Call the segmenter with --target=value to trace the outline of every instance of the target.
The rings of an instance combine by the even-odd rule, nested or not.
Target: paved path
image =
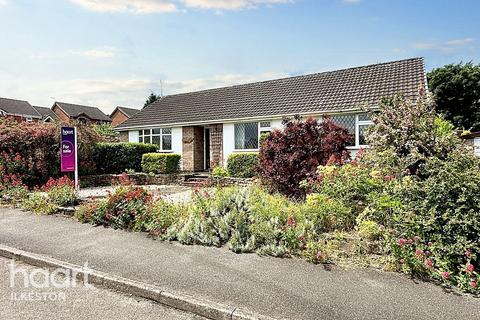
[[[37,284],[44,284],[44,270],[16,262],[15,267],[16,272],[13,285],[11,287],[10,272],[11,260],[0,257],[0,318],[12,320],[17,319],[90,319],[121,320],[125,319],[166,320],[202,320],[203,318],[157,304],[148,300],[140,299],[112,291],[95,287],[91,288],[84,286],[82,282],[76,282],[67,288],[56,288],[50,283],[48,288],[25,287],[23,273],[30,277],[32,273]],[[72,281],[61,276],[55,276],[56,283],[60,284]]]
[[[9,246],[80,265],[87,261],[92,268],[120,276],[157,285],[165,289],[245,309],[278,318],[303,319],[478,319],[480,312],[480,299],[445,292],[441,287],[428,283],[416,282],[398,274],[373,271],[358,271],[326,270],[321,266],[314,265],[295,259],[280,259],[248,254],[237,255],[225,249],[181,245],[151,240],[144,234],[127,232],[80,224],[69,218],[54,216],[38,216],[11,209],[0,209],[0,243]]]
[[[167,185],[144,185],[142,187],[157,195],[161,195],[161,196],[174,202],[181,202],[185,203],[191,200],[192,188],[187,186]],[[79,192],[79,196],[81,199],[85,199],[93,197],[106,197],[109,193],[113,192],[116,186],[109,186],[105,187],[100,187],[82,188]]]

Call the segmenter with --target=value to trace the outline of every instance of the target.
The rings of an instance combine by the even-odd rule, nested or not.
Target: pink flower
[[[418,243],[420,239],[420,237],[418,236],[414,236],[413,239],[415,243]]]
[[[466,249],[465,255],[468,259],[469,258],[472,256],[472,253],[470,249],[468,249],[467,251]]]
[[[466,267],[466,272],[468,273],[472,273],[474,270],[474,266],[472,264],[468,263]]]
[[[403,238],[399,238],[397,241],[398,245],[400,246],[404,246],[407,242],[407,240]]]
[[[413,242],[413,240],[412,239],[408,239],[407,242],[408,244],[412,244]]]
[[[418,256],[422,256],[424,252],[422,251],[424,250],[418,249],[415,251],[415,254]]]
[[[442,274],[441,274],[443,279],[447,280],[449,277],[450,276],[449,272],[445,271],[446,272],[442,272]]]
[[[432,241],[428,242],[428,246],[432,246],[434,244],[431,242]]]
[[[324,257],[321,251],[318,251],[316,255],[316,260],[319,261],[323,261]]]
[[[425,254],[427,257],[431,255],[431,252],[427,250],[426,252],[425,250]]]
[[[288,219],[287,224],[290,226],[294,226],[295,224],[295,220],[293,216],[290,216]]]
[[[427,259],[425,262],[426,267],[431,268],[433,267],[433,261],[431,259]]]
[[[400,259],[399,262],[400,264],[404,264],[405,262],[405,260],[404,259]]]
[[[470,286],[474,289],[476,289],[478,285],[476,281],[472,280],[470,283]]]

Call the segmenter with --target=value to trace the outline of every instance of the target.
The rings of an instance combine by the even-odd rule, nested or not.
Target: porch
[[[183,165],[183,170],[196,172],[207,171],[214,167],[223,165],[223,124],[211,124],[213,125],[197,126],[188,126],[182,128],[182,133],[183,139],[182,143]]]

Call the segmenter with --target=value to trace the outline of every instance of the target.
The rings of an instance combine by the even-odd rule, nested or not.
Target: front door
[[[205,161],[204,162],[205,166],[205,170],[207,171],[211,169],[210,166],[210,130],[209,128],[205,128],[204,131],[204,144],[205,142],[204,149],[204,153],[205,153],[204,157]]]

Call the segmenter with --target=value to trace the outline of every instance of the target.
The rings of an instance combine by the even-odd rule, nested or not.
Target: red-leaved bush
[[[263,182],[277,191],[291,197],[303,197],[305,192],[300,186],[301,181],[314,177],[318,166],[331,162],[339,163],[345,161],[349,157],[346,147],[353,138],[347,130],[333,123],[327,116],[322,123],[312,118],[302,121],[298,119],[285,121],[283,130],[275,130],[265,139],[260,148],[259,175]]]
[[[0,152],[14,153],[19,154],[26,164],[27,170],[23,172],[22,180],[27,186],[32,187],[45,184],[52,177],[60,177],[60,171],[59,149],[60,141],[60,125],[56,123],[40,123],[18,122],[9,119],[0,121]],[[95,164],[93,161],[93,149],[100,138],[91,128],[77,124],[71,124],[77,126],[78,130],[80,173],[83,174],[94,172],[95,168]]]

